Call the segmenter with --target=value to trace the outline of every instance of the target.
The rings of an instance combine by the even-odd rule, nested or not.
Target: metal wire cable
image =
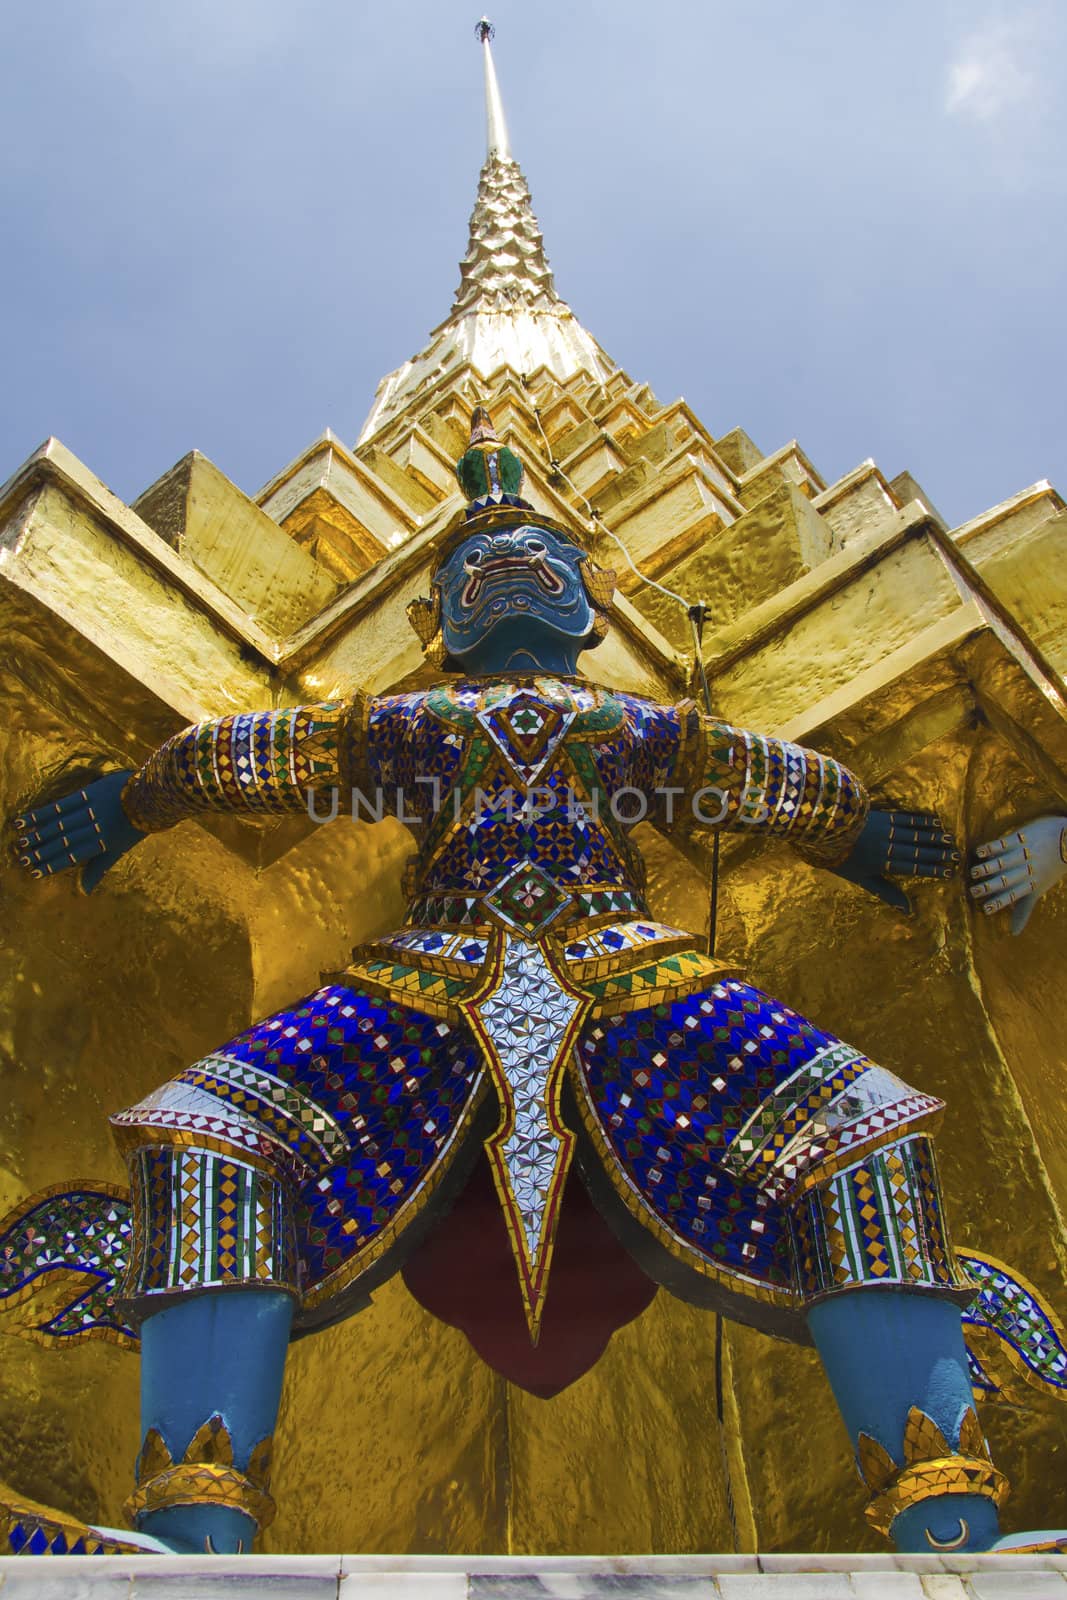
[[[600,528],[618,547],[631,570],[640,581],[662,593],[688,612],[692,603],[644,573],[639,569],[622,541],[607,524],[588,498],[575,484],[552,453],[552,447],[542,423],[540,409],[535,404],[532,409],[546,452],[550,468],[568,487],[584,506],[589,520]]]

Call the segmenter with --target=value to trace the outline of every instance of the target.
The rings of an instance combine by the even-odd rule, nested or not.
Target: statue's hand
[[[935,814],[872,810],[853,849],[847,858],[830,870],[909,915],[912,908],[908,896],[886,876],[950,879],[957,873],[960,857],[954,838]]]
[[[111,773],[54,802],[48,802],[15,819],[17,859],[36,878],[83,866],[81,887],[90,893],[114,862],[147,835],[130,823],[120,803],[120,793],[131,774],[129,770]]]
[[[1012,906],[1011,929],[1017,936],[1025,926],[1038,898],[1067,873],[1067,817],[1051,815],[1038,818],[1016,831],[978,846],[970,872],[970,893],[987,915]]]

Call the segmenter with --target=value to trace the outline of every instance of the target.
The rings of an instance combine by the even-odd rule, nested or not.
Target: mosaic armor
[[[125,1296],[137,1315],[183,1294],[248,1283],[286,1288],[298,1299],[297,1332],[344,1317],[400,1261],[436,1196],[454,1197],[484,1145],[509,1234],[532,1339],[541,1324],[565,1185],[571,1164],[648,1275],[679,1293],[785,1336],[806,1339],[802,1311],[811,1298],[864,1284],[899,1284],[973,1297],[945,1235],[929,1133],[943,1107],[706,956],[692,935],[651,918],[629,822],[643,816],[674,837],[713,827],[787,839],[810,861],[830,863],[848,853],[868,810],[862,785],[832,758],[724,725],[686,703],[667,707],[574,680],[534,674],[509,681],[453,678],[425,691],[207,721],[172,738],[127,785],[122,802],[136,827],[151,832],[205,809],[261,814],[306,811],[401,816],[417,835],[405,927],[355,951],[349,968],[298,1005],[262,1021],[112,1120],[130,1166],[136,1223]]]

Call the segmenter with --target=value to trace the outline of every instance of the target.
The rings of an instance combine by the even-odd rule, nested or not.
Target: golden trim
[[[123,1507],[131,1520],[171,1506],[208,1504],[229,1506],[247,1513],[261,1530],[273,1520],[276,1505],[269,1493],[270,1472],[273,1438],[267,1434],[252,1450],[245,1473],[235,1468],[231,1435],[220,1413],[213,1413],[195,1432],[180,1463],[175,1463],[160,1430],[153,1426],[147,1431],[137,1463],[137,1488]]]
[[[357,971],[361,963],[371,960],[392,962],[399,966],[430,972],[436,975],[455,978],[472,984],[479,980],[489,952],[478,961],[466,961],[434,952],[396,946],[387,937],[377,941],[370,941],[352,948],[350,964],[343,971]],[[392,937],[407,930],[399,929]],[[478,937],[470,931],[469,937]]]
[[[338,973],[326,975],[331,983],[353,989],[358,989],[393,1004],[397,1004],[457,1025],[462,1021],[461,999],[444,1000],[414,986],[407,988],[372,975],[363,967],[354,964]],[[434,977],[444,977],[448,974],[433,973]],[[417,968],[412,968],[413,973],[417,974]]]
[[[583,577],[587,595],[594,607],[605,613],[611,607],[618,581],[618,574],[616,570],[599,566],[588,554],[581,563]]]
[[[124,1509],[131,1522],[157,1511],[177,1506],[214,1505],[230,1507],[248,1515],[261,1531],[268,1526],[276,1514],[276,1505],[269,1493],[253,1484],[247,1476],[231,1467],[209,1463],[183,1462],[165,1470],[136,1490],[125,1503]]]
[[[70,1515],[16,1495],[6,1496],[0,1500],[0,1546],[9,1546],[11,1532],[17,1523],[31,1534],[38,1530],[44,1532],[50,1543],[61,1533],[68,1544],[84,1540],[87,1555],[148,1555],[142,1544],[109,1534]]]
[[[673,934],[625,947],[618,951],[582,958],[569,959],[565,955],[565,946],[576,941],[569,930],[550,929],[546,940],[566,963],[566,969],[573,982],[582,983],[616,975],[660,960],[670,955],[691,951],[704,957],[695,934],[677,929]],[[658,925],[653,920],[625,914],[615,919],[618,924],[641,923],[650,926]]]
[[[231,1437],[219,1413],[214,1413],[195,1432],[183,1458],[184,1463],[205,1464],[226,1467],[234,1467],[234,1455]],[[268,1484],[264,1483],[259,1486],[265,1488]]]
[[[879,1533],[888,1535],[892,1522],[903,1511],[926,1500],[947,1494],[978,1495],[992,1499],[999,1510],[1008,1498],[1010,1487],[1006,1478],[987,1460],[954,1454],[917,1462],[902,1469],[892,1484],[866,1507],[866,1518]]]
[[[174,1465],[173,1458],[159,1429],[153,1426],[147,1431],[136,1464],[136,1481],[139,1486],[152,1480]]]
[[[909,1408],[905,1426],[903,1448],[905,1462],[910,1463],[950,1457],[954,1452],[941,1429],[929,1416],[916,1406]],[[986,1457],[984,1447],[980,1455]]]
[[[592,1013],[597,1018],[652,1008],[676,1000],[686,999],[694,994],[694,982],[718,982],[725,978],[743,977],[742,970],[729,963],[715,963],[704,957],[710,963],[704,970],[658,988],[650,988],[630,993],[622,993],[596,997]]]
[[[132,1294],[126,1292],[120,1296],[120,1301],[139,1322],[174,1303],[197,1296],[227,1294],[247,1291],[250,1286],[257,1289],[266,1287],[278,1292],[288,1294],[294,1302],[297,1317],[303,1300],[300,1290],[294,1284],[275,1279],[258,1278],[254,1279],[237,1279],[203,1282],[196,1281],[185,1285],[167,1285],[159,1288],[141,1289]],[[140,1349],[140,1339],[131,1348]]]
[[[989,1451],[976,1410],[972,1407],[965,1412],[960,1424],[959,1433],[959,1446],[961,1453],[971,1456],[989,1458]]]
[[[409,623],[425,650],[439,630],[441,607],[440,588],[433,584],[431,597],[420,596],[413,599],[406,606],[405,613]]]
[[[880,1493],[891,1484],[898,1470],[897,1464],[887,1450],[873,1437],[861,1431],[857,1436],[856,1453],[858,1469],[866,1486],[873,1491]]]

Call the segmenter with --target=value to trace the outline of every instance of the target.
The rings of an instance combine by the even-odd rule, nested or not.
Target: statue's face
[[[509,529],[473,534],[455,549],[435,575],[441,597],[441,627],[448,656],[475,668],[480,650],[493,635],[495,644],[526,648],[551,640],[582,641],[590,635],[596,618],[580,572],[583,554],[576,546],[547,529],[531,524]]]

